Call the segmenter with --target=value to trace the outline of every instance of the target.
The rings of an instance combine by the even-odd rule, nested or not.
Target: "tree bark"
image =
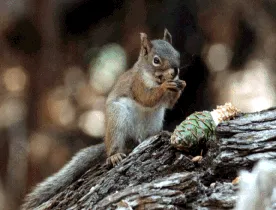
[[[151,137],[143,142],[117,167],[110,169],[105,165],[100,165],[94,166],[79,179],[63,191],[59,193],[49,200],[41,205],[39,209],[160,209],[233,209],[237,198],[238,185],[232,184],[232,180],[237,176],[239,171],[243,169],[251,170],[255,163],[261,158],[276,159],[276,107],[259,112],[246,114],[242,114],[233,120],[221,123],[216,129],[216,141],[209,141],[203,154],[203,159],[199,162],[193,162],[189,154],[177,150],[171,146],[169,141],[170,137],[170,132],[161,132],[158,136]]]

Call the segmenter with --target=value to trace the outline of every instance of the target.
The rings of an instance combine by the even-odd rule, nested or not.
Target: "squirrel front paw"
[[[186,86],[186,82],[183,80],[178,80],[174,81],[176,82],[179,89],[179,90],[183,91]]]
[[[122,153],[117,153],[113,155],[108,158],[107,159],[106,161],[107,165],[115,167],[117,165],[126,157],[126,154]]]
[[[175,92],[184,90],[184,89],[186,86],[186,82],[182,80],[176,80],[174,81],[165,81],[164,84],[163,82],[161,86],[166,90],[175,91]]]

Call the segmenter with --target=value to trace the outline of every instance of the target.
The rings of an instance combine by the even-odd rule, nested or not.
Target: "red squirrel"
[[[180,54],[172,45],[172,36],[166,28],[163,39],[159,39],[150,41],[145,33],[140,33],[141,43],[139,58],[132,68],[121,75],[109,94],[106,103],[106,122],[104,143],[97,145],[88,147],[83,149],[74,156],[71,161],[64,166],[61,170],[41,183],[26,197],[25,202],[22,206],[22,209],[32,209],[38,206],[52,197],[57,193],[68,186],[92,166],[106,160],[108,164],[115,166],[121,162],[133,149],[137,145],[148,137],[157,134],[162,130],[165,111],[167,109],[171,109],[177,101],[186,85],[185,81],[179,79]]]

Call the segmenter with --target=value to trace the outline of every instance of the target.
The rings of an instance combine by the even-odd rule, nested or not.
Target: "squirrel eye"
[[[153,59],[153,65],[156,66],[160,66],[161,64],[161,60],[156,54]]]

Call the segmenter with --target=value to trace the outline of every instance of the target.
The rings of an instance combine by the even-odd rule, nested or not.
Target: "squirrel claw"
[[[106,161],[107,165],[111,166],[112,165],[114,167],[118,165],[126,156],[124,153],[117,153],[113,155],[108,158],[107,159]]]

